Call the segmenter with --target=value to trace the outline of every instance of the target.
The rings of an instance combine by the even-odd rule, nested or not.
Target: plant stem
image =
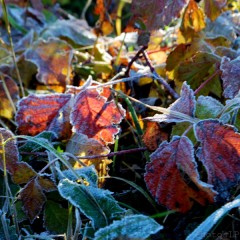
[[[19,70],[17,64],[16,57],[14,49],[14,47],[11,35],[11,30],[10,25],[8,19],[8,13],[5,2],[4,0],[1,0],[2,8],[3,8],[4,20],[5,18],[6,27],[10,43],[11,50],[12,54],[13,61],[14,63],[17,76],[20,87],[21,93],[24,98],[25,95],[23,85]]]
[[[201,90],[205,87],[206,84],[210,82],[213,78],[221,72],[221,70],[220,69],[216,70],[210,77],[209,75],[209,78],[202,83],[194,92],[195,95],[197,95],[200,91]]]

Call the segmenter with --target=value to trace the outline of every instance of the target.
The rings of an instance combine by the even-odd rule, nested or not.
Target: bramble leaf
[[[65,42],[60,40],[54,39],[49,39],[47,42],[40,40],[35,43],[32,48],[29,48],[25,53],[25,58],[29,61],[33,62],[38,68],[37,78],[39,82],[44,84],[51,88],[53,86],[57,87],[58,92],[64,92],[67,84],[70,84],[68,79],[71,72],[71,67],[70,65],[73,54],[72,53],[72,48]]]
[[[156,114],[152,117],[147,117],[146,119],[151,121],[164,122],[182,122],[186,121],[186,120],[179,118],[171,114],[171,110],[173,110],[187,115],[191,117],[193,117],[195,112],[195,108],[196,102],[193,90],[188,86],[186,82],[184,82],[182,86],[181,95],[181,97],[168,107],[168,110],[170,110],[170,114],[169,115],[163,114]]]
[[[21,191],[19,195],[20,195],[20,200],[22,201],[24,210],[31,222],[32,223],[41,211],[44,203],[45,203],[46,199],[46,197],[41,188],[36,178],[34,178],[26,184],[24,188]]]
[[[72,154],[76,156],[82,157],[86,156],[103,155],[107,154],[110,152],[109,148],[103,146],[100,142],[95,139],[91,138],[89,138],[85,135],[80,133],[75,133],[68,142],[67,146],[66,147],[66,152],[70,152]],[[80,161],[86,165],[89,166],[94,165],[99,177],[103,177],[108,175],[108,165],[113,162],[106,157],[100,157],[102,158],[87,159],[81,158]],[[74,165],[74,169],[78,169],[82,167],[83,167],[80,163],[76,162],[75,161]],[[103,184],[105,180],[104,178],[100,178],[98,182],[101,186]]]
[[[19,103],[19,108],[16,117],[16,121],[18,125],[18,131],[20,134],[31,135],[36,135],[41,132],[45,130],[52,131],[56,133],[59,138],[68,138],[71,133],[71,126],[69,120],[70,110],[71,94],[59,94],[37,95],[32,94],[27,97],[22,99]]]
[[[27,163],[19,161],[19,154],[17,146],[16,141],[15,139],[11,139],[6,143],[4,147],[4,152],[3,150],[3,146],[0,145],[0,151],[2,154],[0,154],[0,169],[4,170],[3,169],[3,153],[5,155],[6,167],[7,171],[11,174],[13,182],[17,184],[20,184],[27,183],[29,179],[33,177],[37,174]],[[0,128],[0,133],[4,139],[1,140],[5,141],[10,138],[14,136],[11,131],[5,130],[7,129]]]
[[[127,216],[120,220],[114,221],[113,223],[106,227],[99,229],[95,234],[94,240],[116,239],[146,239],[152,234],[156,233],[162,229],[164,228],[153,219],[149,217],[142,215],[138,214],[138,215]]]
[[[152,30],[156,30],[169,24],[175,18],[179,17],[181,10],[184,8],[188,1],[186,0],[178,0],[174,1],[162,0],[151,0],[147,1],[143,0],[133,0],[132,3],[132,12],[135,16],[140,17],[143,19],[147,29],[150,31]]]
[[[58,189],[62,197],[63,197],[76,207],[78,207],[82,213],[90,219],[94,228],[100,228],[106,226],[115,216],[119,214],[124,213],[125,210],[119,206],[117,202],[111,195],[110,191],[97,188],[89,186],[80,185],[67,179],[63,179],[65,180],[61,180],[58,186]]]
[[[217,120],[204,120],[195,125],[195,134],[197,138],[201,143],[201,147],[199,147],[197,151],[197,155],[202,162],[206,169],[208,176],[208,183],[214,185],[214,189],[220,194],[218,196],[220,200],[226,200],[229,196],[229,192],[230,188],[237,184],[240,179],[240,134],[235,132],[234,128],[229,125],[225,125],[221,123]]]
[[[125,115],[125,111],[119,103],[118,105],[112,100],[108,102],[106,98],[100,95],[100,93],[96,90],[85,90],[78,93],[75,99],[70,117],[71,124],[73,125],[73,131],[77,133],[81,133],[86,135],[90,138],[94,138],[100,142],[104,145],[108,145],[110,143],[114,143],[114,137],[119,131],[117,124],[119,124],[124,116]]]
[[[162,143],[156,151],[150,155],[151,162],[147,163],[146,168],[146,172],[144,177],[147,187],[158,203],[165,205],[168,209],[175,209],[181,212],[186,212],[193,206],[193,200],[203,205],[207,202],[213,202],[215,193],[212,190],[212,186],[201,181],[197,169],[197,165],[194,158],[194,154],[193,145],[187,137],[182,137],[174,136],[172,141],[168,143],[166,141]]]
[[[240,76],[240,57],[237,58],[232,60],[226,57],[223,57],[222,59],[220,68],[222,71],[223,89],[224,89],[223,94],[225,98],[234,98],[240,90],[240,80],[239,82]]]

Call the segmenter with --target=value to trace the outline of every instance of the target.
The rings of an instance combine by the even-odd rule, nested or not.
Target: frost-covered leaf
[[[224,89],[223,94],[225,98],[233,98],[237,95],[240,90],[240,80],[239,82],[240,76],[240,55],[238,58],[231,60],[229,58],[225,57],[222,58],[222,60],[220,68],[222,72],[223,88]]]
[[[69,84],[68,79],[71,72],[71,67],[70,65],[73,54],[72,53],[72,48],[65,42],[58,39],[50,39],[46,42],[42,40],[36,41],[33,47],[28,49],[25,53],[25,58],[29,61],[33,62],[38,68],[37,78],[39,82],[45,84],[50,88],[53,86],[59,86],[59,92],[64,92],[67,84]]]
[[[110,191],[92,187],[90,186],[80,185],[66,179],[61,181],[58,186],[58,189],[62,197],[66,199],[73,205],[79,208],[81,212],[91,220],[94,227],[97,228],[105,227],[114,217],[116,215],[123,213],[125,210],[119,206],[117,202],[111,195]]]
[[[204,222],[199,225],[186,239],[187,240],[192,240],[192,239],[196,240],[200,240],[205,239],[205,237],[210,230],[231,210],[234,208],[240,207],[240,201],[239,196],[238,198],[226,204],[214,212],[204,220]],[[236,232],[236,236],[239,235],[237,230]]]
[[[70,19],[66,20],[60,19],[62,20],[58,20],[51,25],[47,27],[41,36],[45,39],[47,39],[53,37],[66,39],[67,38],[71,40],[77,44],[83,46],[87,46],[92,45],[96,42],[96,37],[92,32],[91,28],[90,28],[85,20],[74,19]]]
[[[151,234],[154,234],[163,229],[164,228],[153,219],[147,216],[141,215],[137,215],[127,216],[120,220],[114,222],[108,226],[103,228],[99,229],[95,234],[94,240],[104,240],[109,239],[107,240],[120,239],[144,239],[148,238]]]
[[[213,21],[221,14],[222,10],[223,7],[227,4],[227,0],[204,0],[204,9],[205,13],[210,20]]]
[[[94,166],[88,166],[86,167],[81,168],[77,169],[74,169],[74,170],[79,177],[85,181],[91,186],[93,187],[97,187],[98,185],[98,176]],[[71,172],[73,171],[68,170],[64,170],[59,173],[59,177],[60,179],[67,178],[72,181],[76,181],[78,180],[76,176]],[[56,170],[60,171],[59,169]]]
[[[162,28],[170,23],[175,18],[179,17],[181,10],[184,8],[188,1],[186,0],[177,0],[173,1],[165,0],[151,0],[147,1],[143,0],[133,0],[132,3],[132,12],[136,17],[140,17],[144,22],[146,26],[147,30],[156,30],[160,28]]]
[[[0,217],[2,221],[0,225],[0,239],[6,239],[6,232],[4,231],[7,231],[8,235],[8,239],[11,240],[18,240],[18,235],[16,233],[16,229],[14,225],[11,225],[10,227],[10,220],[6,218],[6,214],[0,209]]]
[[[87,156],[101,155],[105,155],[109,153],[110,152],[109,148],[103,146],[100,142],[95,139],[91,138],[89,138],[85,135],[80,133],[75,133],[71,138],[68,143],[66,147],[66,152],[70,152],[72,154],[76,156],[82,157]],[[103,177],[108,175],[108,165],[113,162],[106,157],[100,157],[102,158],[87,159],[81,158],[80,161],[86,165],[89,166],[94,165],[99,177]],[[78,162],[74,162],[73,167],[74,165],[74,169],[78,169],[84,167]],[[100,186],[104,183],[105,179],[104,178],[100,178],[98,184],[99,182]]]
[[[235,132],[234,128],[229,125],[225,125],[221,123],[217,120],[204,120],[195,125],[195,134],[197,138],[201,143],[201,147],[198,148],[197,155],[202,162],[206,169],[208,176],[208,183],[214,185],[214,189],[220,194],[218,196],[220,200],[226,200],[229,196],[229,192],[230,188],[237,184],[240,179],[240,134]]]
[[[0,117],[9,118],[7,119],[12,119],[14,114],[15,108],[16,107],[11,104],[10,98],[12,99],[13,103],[16,103],[19,98],[19,89],[17,85],[10,77],[1,75],[4,79],[4,83],[1,78],[0,81],[0,100],[1,98],[0,105]],[[8,98],[7,92],[5,91],[8,91],[10,96]]]
[[[97,90],[86,90],[78,93],[76,97],[74,102],[73,107],[70,118],[73,126],[73,131],[77,133],[81,133],[86,135],[90,138],[93,138],[106,145],[110,143],[114,143],[114,137],[120,130],[117,124],[119,124],[125,114],[125,111],[119,103],[118,107],[113,100],[108,102],[106,98],[100,95]]]
[[[200,32],[204,27],[205,29],[205,19],[204,14],[202,10],[194,0],[190,0],[187,6],[184,11],[180,28],[182,35],[183,35],[187,42],[192,40],[195,36],[196,38],[196,33]]]
[[[197,100],[196,109],[196,117],[201,119],[214,118],[218,117],[219,113],[220,114],[224,107],[218,100],[209,96],[199,96]]]
[[[68,209],[65,209],[59,204],[50,200],[49,199],[46,203],[44,211],[44,225],[48,231],[59,234],[62,234],[67,232],[68,216]]]
[[[56,190],[56,185],[54,181],[53,181],[49,175],[45,174],[44,175],[40,175],[37,179],[38,183],[43,190],[47,192],[53,191]]]
[[[156,151],[150,155],[151,162],[147,163],[146,168],[146,172],[144,177],[147,187],[158,203],[162,204],[170,209],[175,209],[182,212],[188,211],[193,206],[193,200],[196,201],[202,205],[204,205],[208,202],[213,202],[215,193],[212,190],[212,186],[201,181],[197,169],[197,164],[194,158],[194,154],[193,145],[187,137],[182,137],[174,136],[172,141],[168,143],[166,141],[162,143]]]
[[[15,139],[11,139],[5,144],[4,149],[5,158],[7,171],[11,174],[13,182],[17,184],[22,184],[28,182],[28,180],[37,174],[27,163],[19,161],[19,154],[16,141]],[[1,140],[5,141],[10,138],[14,136],[11,132],[5,129],[1,128],[0,129],[0,133],[4,139]],[[4,170],[3,169],[3,157],[1,153],[0,155],[0,169]],[[0,144],[0,152],[2,152],[3,148]]]
[[[20,200],[22,201],[24,210],[31,222],[33,222],[40,212],[41,212],[44,202],[45,204],[46,198],[36,178],[35,178],[30,181],[25,186],[21,191],[19,195],[20,195]]]
[[[45,130],[52,131],[56,133],[59,138],[68,138],[71,133],[71,126],[69,120],[70,111],[71,95],[69,94],[59,94],[37,95],[32,94],[27,97],[23,98],[19,103],[18,111],[16,117],[16,121],[18,125],[18,131],[20,134],[31,135],[36,135],[41,132]]]
[[[187,115],[191,117],[193,117],[195,112],[195,108],[196,102],[193,90],[188,86],[186,82],[184,82],[182,86],[181,95],[179,99],[178,99],[172,104],[168,107],[168,110],[173,110]],[[183,122],[187,120],[179,118],[178,117],[170,113],[169,115],[163,114],[156,114],[152,117],[147,117],[146,119],[151,121],[164,122]]]

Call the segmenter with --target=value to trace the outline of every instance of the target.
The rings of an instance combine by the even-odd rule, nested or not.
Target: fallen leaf
[[[59,138],[68,138],[71,133],[71,126],[69,122],[70,109],[71,101],[71,94],[60,94],[36,95],[32,94],[25,98],[24,98],[19,102],[18,107],[19,107],[16,116],[16,121],[18,125],[18,130],[19,134],[32,135],[36,135],[41,132],[45,130],[52,131],[56,133]]]
[[[192,206],[194,201],[197,201],[199,204],[204,205],[208,202],[213,202],[215,193],[212,189],[212,186],[203,182],[199,179],[199,175],[197,171],[197,165],[194,158],[194,154],[193,145],[187,137],[182,137],[174,136],[171,142],[163,142],[155,152],[150,155],[151,162],[147,163],[146,168],[146,172],[144,176],[145,182],[149,190],[159,204],[162,204],[168,208],[177,210],[181,212],[187,212]]]
[[[225,98],[234,98],[238,93],[240,89],[240,83],[239,78],[240,80],[240,57],[235,58],[237,59],[230,60],[229,58],[225,57],[222,58],[222,59],[220,68],[222,72],[223,89],[224,89],[223,94]]]
[[[234,128],[232,126],[223,124],[217,120],[204,120],[195,125],[195,133],[196,137],[201,143],[201,147],[198,148],[197,153],[198,158],[201,160],[206,169],[208,176],[208,183],[214,185],[214,189],[219,193],[218,198],[225,201],[229,198],[229,189],[239,182],[240,178],[240,134],[235,132]]]
[[[24,55],[27,60],[33,62],[38,68],[37,78],[40,83],[42,83],[51,88],[51,86],[59,86],[59,92],[64,92],[67,84],[69,84],[69,77],[71,72],[71,68],[70,64],[73,56],[72,49],[66,42],[61,40],[55,39],[49,39],[47,42],[42,40],[36,41],[32,48],[28,48]]]
[[[156,30],[170,24],[173,19],[179,17],[181,11],[186,5],[188,1],[186,0],[178,0],[174,1],[162,0],[151,0],[147,1],[143,0],[133,0],[132,3],[132,9],[131,11],[134,15],[142,18],[146,26],[146,27],[149,31],[154,30]]]
[[[73,124],[73,131],[77,133],[81,133],[86,135],[90,138],[94,138],[100,142],[104,145],[106,145],[110,143],[114,143],[114,136],[119,133],[120,130],[117,124],[119,124],[125,115],[125,111],[120,104],[115,104],[114,100],[108,101],[105,97],[101,96],[99,92],[93,89],[94,90],[85,90],[78,93],[75,99],[70,117],[72,126]]]

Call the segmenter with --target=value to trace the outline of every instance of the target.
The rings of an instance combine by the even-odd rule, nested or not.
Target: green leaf
[[[53,232],[59,234],[65,233],[67,231],[68,217],[68,210],[61,207],[62,206],[50,200],[46,202],[44,213],[44,224],[47,230],[51,232]]]
[[[96,171],[93,165],[91,166],[86,167],[82,168],[73,170],[77,173],[77,175],[85,180],[93,187],[97,187],[98,181],[98,176]],[[79,179],[74,175],[73,174],[70,170],[66,170],[62,171],[60,169],[56,168],[58,172],[61,171],[58,178],[63,179],[63,177],[64,175],[64,178],[68,178],[70,180],[75,181]]]
[[[201,118],[199,119],[215,118],[220,114],[224,107],[219,101],[211,97],[207,96],[199,96],[198,100],[197,98],[196,113],[196,117]]]
[[[100,189],[90,186],[80,185],[71,181],[66,178],[59,183],[58,187],[59,193],[73,205],[79,208],[81,212],[85,215],[91,220],[94,227],[97,228],[106,227],[104,226],[108,225],[115,216],[125,212],[125,210],[119,206],[116,200],[111,196],[111,192],[107,190]]]
[[[120,238],[123,239],[131,238],[136,239],[145,239],[151,235],[152,234],[156,233],[162,229],[163,229],[163,227],[150,217],[142,215],[138,214],[140,215],[137,215],[127,216],[120,220],[116,221],[115,221],[110,225],[104,228],[100,229],[95,233],[95,237],[94,240],[104,240],[106,239],[111,240]]]
[[[238,197],[233,201],[226,204],[214,212],[202,223],[186,238],[186,240],[190,240],[194,239],[195,240],[199,240],[203,239],[216,223],[223,217],[232,209],[238,207],[240,207],[240,198]]]

